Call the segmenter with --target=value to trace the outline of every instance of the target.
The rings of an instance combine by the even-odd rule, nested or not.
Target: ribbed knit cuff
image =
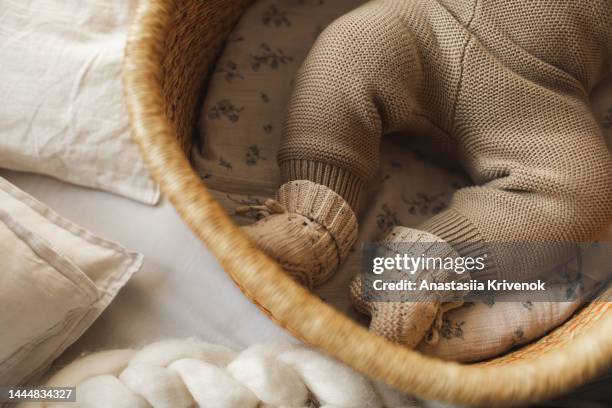
[[[396,226],[391,231],[379,244],[392,254],[408,255],[406,256],[416,259],[420,258],[425,259],[440,259],[444,261],[448,259],[455,259],[460,257],[459,253],[447,242],[438,236],[425,231],[401,226]],[[442,268],[423,266],[411,276],[416,283],[424,280],[439,283],[462,282],[469,282],[471,274],[467,271],[460,273]],[[450,297],[461,298],[465,291],[435,291],[435,294],[444,301],[448,301]]]
[[[478,257],[485,257],[485,268],[481,271],[473,271],[472,278],[480,281],[484,281],[490,279],[497,279],[498,273],[489,248],[474,225],[465,217],[453,209],[448,209],[440,214],[431,218],[418,227],[420,229],[430,233],[449,243],[460,256],[477,258]]]
[[[307,180],[327,187],[335,192],[344,199],[355,213],[357,213],[362,191],[364,186],[364,180],[352,173],[342,168],[325,163],[306,160],[289,160],[279,162],[282,177],[284,181]]]
[[[339,195],[325,186],[308,180],[299,180],[283,184],[277,192],[277,201],[286,208],[289,213],[294,213],[304,216],[325,228],[329,233],[334,241],[340,263],[344,261],[357,238],[358,226],[356,216],[346,201]]]

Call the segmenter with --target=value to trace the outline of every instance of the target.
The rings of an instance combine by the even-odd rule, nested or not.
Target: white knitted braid
[[[77,406],[81,408],[190,408],[194,407],[229,408],[317,407],[326,408],[357,408],[412,407],[411,398],[405,397],[381,384],[372,382],[345,365],[315,350],[301,346],[281,345],[257,345],[238,353],[223,346],[210,344],[191,338],[184,340],[164,340],[149,345],[139,350],[130,349],[106,351],[90,354],[76,360],[53,375],[44,385],[51,387],[76,386]],[[61,404],[29,403],[18,407],[74,407],[75,403]]]

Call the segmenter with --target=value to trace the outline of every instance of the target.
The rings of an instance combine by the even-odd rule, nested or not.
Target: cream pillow
[[[4,179],[0,178],[0,292],[0,352],[0,384],[7,386],[22,384],[40,373],[87,329],[107,306],[126,282],[142,266],[142,255],[128,252],[116,244],[95,236],[61,217]]]
[[[127,113],[124,105],[121,78],[121,68],[130,15],[136,1],[116,0],[33,0],[3,2],[0,14],[0,90],[3,100],[0,116],[0,166],[8,169],[46,174],[72,183],[112,192],[149,204],[157,203],[160,192],[146,170],[138,150],[131,139]]]

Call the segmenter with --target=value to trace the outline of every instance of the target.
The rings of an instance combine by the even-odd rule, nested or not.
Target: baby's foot
[[[255,223],[242,228],[260,249],[281,264],[288,273],[304,285],[310,288],[322,284],[332,276],[346,257],[357,237],[357,220],[351,208],[340,196],[327,187],[305,180],[284,183],[277,192],[277,200],[267,200],[265,207],[256,208],[263,211],[263,217]]]
[[[422,340],[435,341],[437,334],[436,330],[442,321],[442,313],[462,305],[459,293],[419,290],[394,292],[373,290],[368,279],[363,280],[361,275],[357,275],[350,284],[350,297],[356,309],[360,312],[371,316],[370,330],[392,341],[414,349]],[[427,257],[436,258],[458,257],[459,256],[450,245],[434,235],[421,231],[404,227],[395,227],[379,244],[384,250],[386,257],[393,257],[397,254],[406,254],[413,258]],[[432,282],[448,282],[452,280],[469,280],[469,274],[458,275],[454,273],[441,270],[423,268],[413,273],[396,270],[385,271],[381,277],[386,282],[406,280],[419,284],[423,279]],[[454,297],[459,300],[447,301]]]
[[[406,302],[366,300],[363,296],[361,275],[354,278],[350,286],[350,295],[355,307],[359,312],[371,316],[370,330],[384,337],[393,342],[398,343],[410,348],[415,348],[429,331],[439,310],[440,302],[433,297],[429,300],[425,299],[417,302]]]

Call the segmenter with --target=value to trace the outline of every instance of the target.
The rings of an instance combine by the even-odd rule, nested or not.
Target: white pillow
[[[128,252],[116,244],[95,236],[61,217],[30,196],[0,177],[0,276],[0,379],[0,384],[7,386],[22,384],[43,371],[71,344],[78,339],[107,306],[126,282],[142,266],[142,255]]]
[[[14,170],[46,174],[72,183],[113,192],[149,204],[157,203],[160,192],[146,170],[137,148],[131,139],[128,118],[124,104],[121,77],[121,68],[130,15],[135,1],[115,0],[33,0],[3,2],[0,14],[0,92],[3,102],[0,112],[0,166]]]

